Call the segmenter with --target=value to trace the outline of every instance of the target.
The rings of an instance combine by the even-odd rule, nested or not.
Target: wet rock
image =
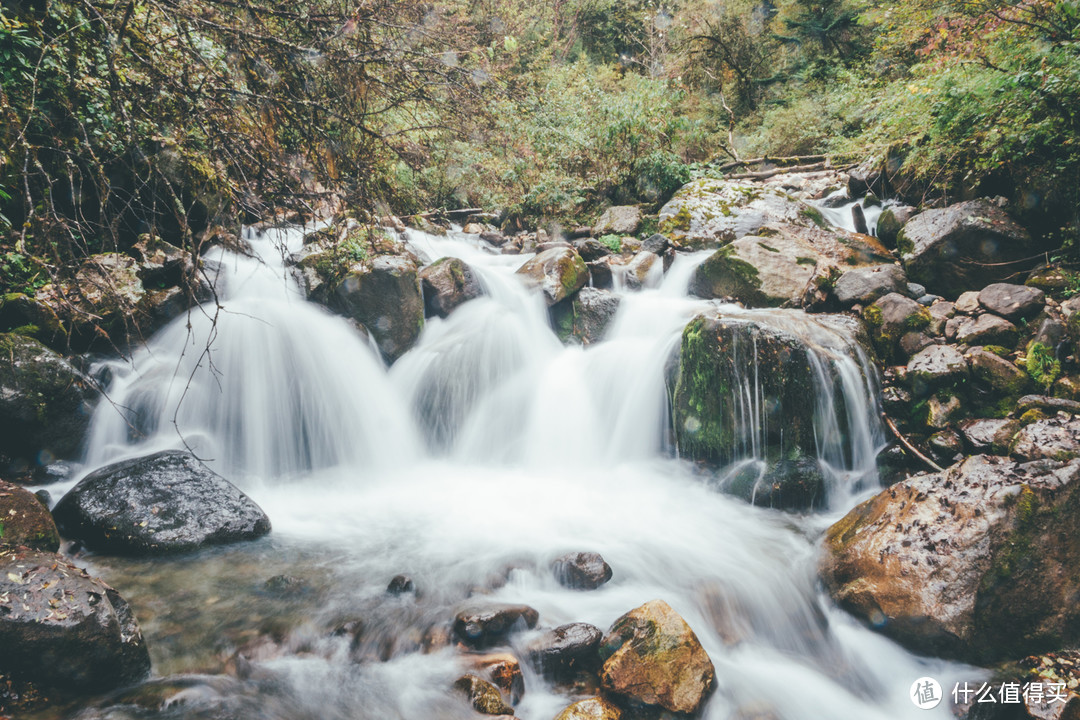
[[[773,307],[800,301],[813,276],[818,263],[817,254],[813,249],[789,237],[764,237],[747,236],[719,249],[696,269],[690,282],[690,292],[698,297],[732,299],[743,303],[749,307]]]
[[[599,553],[591,552],[577,552],[564,555],[553,561],[551,566],[553,574],[559,583],[565,587],[580,590],[594,590],[609,581],[612,576],[612,569]]]
[[[472,665],[483,678],[490,682],[515,704],[519,702],[525,691],[524,678],[519,661],[514,655],[507,653],[494,653],[477,657],[472,660]]]
[[[493,645],[505,640],[508,635],[517,630],[535,627],[539,616],[536,610],[526,605],[500,604],[488,604],[463,610],[456,615],[453,628],[458,637],[469,646],[481,648]]]
[[[271,528],[269,519],[255,503],[232,484],[207,468],[188,452],[164,451],[152,455],[124,461],[102,468],[88,475],[63,497],[55,507],[53,514],[62,533],[81,540],[93,550],[121,554],[148,555],[188,551],[204,546],[253,539],[268,533]]]
[[[877,227],[877,235],[884,245],[890,248],[895,248],[898,234],[901,229],[917,212],[916,208],[905,205],[892,205],[884,208],[878,220]]]
[[[993,398],[1004,409],[1011,410],[1014,401],[1030,388],[1032,383],[1029,375],[1011,362],[981,347],[973,347],[966,354],[972,376],[976,383],[995,392]]]
[[[822,505],[826,499],[826,480],[819,462],[813,457],[804,456],[794,459],[784,458],[771,463],[752,461],[740,463],[729,469],[717,482],[718,487],[724,492],[741,498],[754,505],[784,510],[803,511]]]
[[[927,402],[926,410],[927,414],[926,423],[929,428],[942,429],[947,427],[960,417],[963,411],[962,403],[958,397],[951,394],[939,394],[932,395]]]
[[[913,392],[919,396],[925,396],[935,389],[959,383],[966,379],[969,374],[968,362],[960,352],[948,345],[933,345],[920,351],[908,362],[907,369]]]
[[[983,288],[978,295],[978,302],[989,311],[1014,322],[1030,318],[1041,312],[1045,304],[1045,295],[1043,291],[1032,287],[1007,283],[994,283]]]
[[[1080,607],[1069,600],[1080,590],[1080,580],[1072,570],[1080,560],[1080,535],[1076,530],[1080,512],[1080,460],[1064,464],[1047,461],[1023,465],[997,457],[977,455],[938,474],[915,476],[895,485],[853,510],[827,531],[821,574],[832,597],[846,609],[919,653],[950,656],[981,664],[1056,648],[1080,640]]]
[[[572,246],[586,263],[589,263],[597,261],[612,254],[612,251],[606,246],[593,238],[573,241]]]
[[[642,251],[647,251],[659,256],[664,256],[670,247],[670,243],[667,237],[660,233],[655,233],[642,242]]]
[[[702,315],[691,321],[684,330],[679,351],[678,363],[673,381],[672,409],[675,440],[681,456],[723,467],[740,458],[737,454],[739,448],[758,446],[765,459],[771,462],[792,455],[816,455],[816,442],[813,424],[815,409],[815,377],[807,346],[798,338],[775,327],[735,317],[713,317]],[[760,409],[764,416],[759,426],[765,436],[759,439],[753,435],[756,428],[740,421],[744,408],[740,400],[748,379],[746,369],[754,365],[754,357],[759,368],[757,393],[769,399]]]
[[[931,318],[929,310],[910,298],[898,293],[890,293],[883,296],[863,310],[862,315],[879,356],[885,361],[892,359],[902,360],[905,356],[900,352],[899,342],[905,334],[922,330],[930,324]]]
[[[622,710],[616,705],[602,697],[592,697],[575,703],[565,708],[554,720],[620,720],[623,716]]]
[[[833,290],[835,296],[842,306],[847,307],[857,303],[862,304],[872,303],[880,297],[889,293],[905,293],[907,289],[907,280],[902,269],[894,264],[885,264],[877,266],[853,269],[846,272],[837,280]]]
[[[939,458],[952,461],[951,460],[955,458],[962,457],[964,446],[964,442],[959,433],[950,429],[948,429],[932,434],[927,442],[933,453]]]
[[[488,682],[474,675],[468,674],[458,679],[454,684],[454,688],[465,694],[473,708],[479,713],[489,715],[512,715],[514,710],[504,702],[498,689]]]
[[[263,587],[265,591],[271,594],[283,597],[302,595],[309,590],[308,584],[301,578],[295,576],[284,574],[280,574],[270,578],[264,583]]]
[[[98,393],[89,379],[62,357],[35,340],[17,334],[1,334],[0,339],[0,453],[35,464],[47,464],[54,457],[73,457],[78,453]]]
[[[24,546],[35,550],[55,551],[59,549],[60,541],[58,531],[51,515],[34,494],[19,486],[0,480],[0,547],[9,546]]]
[[[507,243],[507,237],[502,232],[494,231],[480,232],[480,239],[496,247],[501,247]]]
[[[592,228],[593,235],[599,237],[610,234],[621,235],[636,235],[641,225],[642,216],[640,208],[633,206],[613,206],[604,211]]]
[[[436,261],[420,270],[419,275],[422,287],[426,317],[438,316],[444,318],[454,309],[466,301],[485,295],[482,284],[470,266],[458,258],[447,257]]]
[[[662,262],[660,256],[648,251],[642,250],[635,254],[633,258],[626,264],[623,279],[627,289],[637,290],[649,286],[649,281],[654,277],[662,277]],[[660,273],[654,276],[654,272]]]
[[[386,590],[390,595],[401,595],[411,593],[415,593],[416,589],[413,579],[407,575],[400,574],[393,577],[389,583]]]
[[[637,703],[660,707],[673,712],[692,713],[699,711],[715,687],[715,671],[711,661],[690,626],[663,600],[653,600],[617,619],[601,643],[600,655],[603,660],[601,683],[605,689],[624,696]]]
[[[1022,413],[1033,409],[1050,413],[1063,412],[1074,414],[1080,414],[1080,402],[1062,398],[1050,397],[1042,395],[1027,395],[1020,398],[1017,402],[1017,411]]]
[[[546,632],[528,643],[526,650],[533,665],[543,674],[550,676],[563,676],[581,670],[594,670],[598,664],[597,650],[603,636],[601,629],[586,623],[570,623]]]
[[[897,244],[905,268],[910,278],[927,286],[931,291],[942,293],[980,289],[991,283],[1003,281],[1022,267],[1021,261],[1031,254],[1030,235],[996,205],[984,199],[961,203],[937,210],[928,210],[915,216],[904,225],[897,237]]]
[[[1052,459],[1062,461],[1080,457],[1080,419],[1065,420],[1058,418],[1049,418],[1042,420],[1038,420],[1025,426],[1015,435],[1011,449],[1011,455],[1020,460]]]
[[[990,314],[984,314],[974,318],[955,318],[949,322],[956,322],[955,340],[959,343],[970,345],[998,345],[1008,347],[1014,347],[1020,335],[1016,326],[1003,318]]]
[[[414,345],[423,326],[425,313],[423,297],[415,259],[404,255],[380,255],[369,261],[354,263],[334,290],[332,305],[365,327],[374,339],[387,361],[393,362]]]
[[[556,248],[540,253],[523,265],[517,272],[530,286],[540,288],[549,307],[564,299],[583,287],[588,280],[589,275],[583,259],[571,248]]]
[[[974,419],[961,424],[960,429],[965,439],[973,452],[1000,455],[1007,455],[1014,436],[1021,428],[1021,422],[1011,419]]]
[[[589,273],[589,281],[592,287],[599,289],[611,289],[613,286],[613,274],[611,264],[605,259],[601,259],[593,262],[585,263]]]
[[[575,342],[587,346],[602,340],[618,309],[621,297],[607,290],[585,287],[570,299],[564,300],[551,308],[551,319],[557,335],[565,343]]]
[[[21,335],[31,337],[48,346],[61,351],[66,350],[66,332],[55,310],[45,303],[21,293],[0,294],[0,332],[16,331]]]
[[[862,206],[856,204],[851,207],[851,214],[855,232],[861,234],[868,235],[870,231],[869,231],[865,215]]]
[[[24,548],[0,548],[0,671],[37,683],[60,688],[99,693],[140,679],[150,671],[150,659],[137,622],[127,602],[111,587],[87,574],[58,555]]]

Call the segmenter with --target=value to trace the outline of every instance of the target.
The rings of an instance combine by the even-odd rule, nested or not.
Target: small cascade
[[[385,370],[364,336],[344,320],[306,301],[288,273],[283,256],[298,249],[304,235],[300,228],[246,234],[256,258],[220,251],[207,264],[219,266],[220,306],[208,303],[173,321],[127,361],[108,361],[108,401],[94,416],[88,440],[87,466],[92,468],[120,458],[168,448],[187,448],[229,477],[270,479],[344,465],[360,468],[383,466],[416,454],[419,445],[413,423],[384,379]]]
[[[883,210],[891,201],[884,203],[880,201],[868,203],[865,197],[854,200],[843,201],[846,197],[846,190],[841,190],[820,201],[810,203],[820,212],[827,223],[851,232],[861,232],[856,223],[856,216],[861,214],[866,226],[866,234],[876,236],[878,220]]]

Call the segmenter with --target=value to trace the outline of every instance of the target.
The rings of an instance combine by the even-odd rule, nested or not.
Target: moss
[[[815,258],[803,256],[796,257],[796,264],[800,265],[813,266],[817,266],[817,261]]]
[[[905,319],[905,327],[910,330],[920,330],[928,326],[932,320],[929,310],[924,307],[920,307],[917,311],[914,312]]]
[[[800,212],[801,215],[807,218],[820,228],[825,229],[829,229],[829,226],[821,212],[815,208],[809,207],[805,207]]]
[[[984,349],[1002,358],[1007,358],[1012,352],[1010,349],[999,345],[985,345]]]
[[[673,216],[664,219],[660,224],[660,232],[665,232],[676,231],[687,232],[691,229],[692,216],[687,206],[683,205]]]
[[[881,309],[875,305],[870,305],[865,308],[863,312],[863,318],[873,327],[881,327],[883,323],[883,317]]]
[[[897,247],[901,255],[906,255],[914,253],[914,244],[906,236],[902,229],[897,236]]]
[[[1021,415],[1019,419],[1023,425],[1027,425],[1037,421],[1046,419],[1046,414],[1041,410],[1037,408],[1032,408]]]
[[[758,246],[767,251],[774,253],[779,253],[780,251],[773,247],[763,242],[758,241]]]
[[[1051,348],[1037,341],[1032,341],[1028,346],[1026,352],[1026,370],[1034,382],[1045,390],[1050,388],[1060,375],[1061,371],[1061,363],[1055,357]]]

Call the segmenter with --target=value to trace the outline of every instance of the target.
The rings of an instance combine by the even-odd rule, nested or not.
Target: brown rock
[[[622,720],[622,710],[617,706],[601,697],[594,697],[579,701],[567,707],[557,716],[555,720]]]
[[[481,676],[495,686],[516,705],[525,693],[524,678],[519,661],[515,656],[509,653],[493,653],[477,657],[473,662],[473,666]]]
[[[21,487],[0,480],[0,546],[23,546],[39,550],[55,551],[59,549],[59,535],[51,514],[31,492]]]
[[[715,671],[711,661],[690,626],[663,600],[653,600],[617,619],[601,644],[600,654],[604,661],[601,673],[601,683],[604,688],[643,704],[662,707],[673,712],[694,713],[700,709],[714,688]]]
[[[466,301],[479,297],[485,294],[480,281],[470,266],[460,259],[448,257],[438,260],[420,270],[419,275],[421,282],[426,317],[438,316],[444,318],[454,309]]]
[[[462,691],[468,698],[472,706],[477,712],[488,715],[513,715],[513,708],[506,704],[498,690],[490,683],[474,675],[468,674],[458,679],[454,685],[455,689]]]
[[[530,286],[540,288],[549,307],[572,294],[585,285],[589,278],[589,272],[580,255],[570,247],[561,247],[544,251],[526,262],[517,272]]]

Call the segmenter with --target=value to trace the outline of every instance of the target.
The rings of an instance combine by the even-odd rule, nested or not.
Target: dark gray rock
[[[573,241],[572,246],[586,263],[594,262],[612,254],[612,251],[606,246],[593,238],[587,238],[581,240]]]
[[[908,282],[906,291],[908,296],[919,301],[928,295],[925,287],[917,283],[912,283]],[[928,305],[932,303],[920,303]]]
[[[551,317],[556,333],[563,342],[575,342],[584,345],[589,345],[601,340],[618,310],[620,303],[620,296],[606,290],[584,287],[573,298],[564,300],[551,308]]]
[[[540,673],[549,676],[559,676],[573,673],[580,670],[587,671],[595,670],[599,664],[598,648],[604,633],[595,626],[585,623],[570,623],[546,632],[539,637],[529,642],[526,649],[530,660]]]
[[[401,595],[411,593],[415,593],[416,589],[413,579],[407,575],[400,574],[392,578],[387,588],[387,592],[392,595]]]
[[[409,256],[379,255],[368,264],[354,266],[335,289],[335,307],[367,328],[388,361],[393,362],[415,344],[424,323],[424,303],[416,263]]]
[[[35,340],[17,334],[1,334],[0,339],[0,453],[35,463],[40,461],[42,452],[58,457],[74,457],[79,451],[98,392],[89,379],[62,357]]]
[[[493,603],[463,610],[456,615],[453,627],[455,633],[465,644],[477,648],[483,648],[502,642],[513,632],[517,630],[535,628],[539,615],[536,610],[526,605],[499,604]]]
[[[1018,329],[1009,321],[992,314],[984,314],[974,318],[967,317],[957,320],[955,339],[959,343],[969,345],[998,345],[1011,348],[1016,345],[1019,335]]]
[[[1014,322],[1032,317],[1041,312],[1045,304],[1045,295],[1042,290],[1028,286],[1005,283],[994,283],[983,288],[980,292],[978,298],[981,305],[989,311]]]
[[[651,252],[662,257],[669,248],[669,241],[667,237],[660,233],[655,233],[645,240],[642,244],[642,250]]]
[[[871,303],[888,293],[906,293],[908,284],[903,270],[895,264],[884,264],[879,266],[852,269],[844,273],[835,283],[833,293],[842,306],[847,307],[857,303],[864,304]]]
[[[938,210],[929,210],[915,216],[904,225],[897,238],[897,245],[909,277],[914,281],[926,285],[931,291],[944,294],[980,289],[991,283],[1004,280],[1024,267],[1022,261],[1032,254],[1029,234],[1000,208],[986,199],[981,199],[961,203]]]
[[[552,571],[560,584],[571,589],[584,590],[593,590],[608,582],[612,576],[612,569],[600,554],[593,552],[579,552],[565,554],[552,562]]]
[[[0,548],[0,670],[28,680],[63,689],[99,693],[139,680],[150,671],[150,659],[139,626],[127,602],[112,588],[56,554],[23,548]]]
[[[62,534],[79,539],[94,550],[118,554],[149,555],[189,551],[204,546],[257,538],[271,531],[270,520],[252,500],[228,481],[207,468],[188,452],[164,451],[152,455],[124,461],[100,469],[87,476],[63,497],[52,511]]]
[[[447,257],[438,260],[420,270],[419,275],[422,287],[426,317],[438,316],[444,318],[453,310],[464,302],[484,295],[484,289],[479,278],[468,264],[458,258]]]
[[[905,205],[894,205],[884,208],[878,220],[877,227],[877,237],[886,247],[895,248],[898,234],[902,227],[916,214],[917,210],[913,207]]]
[[[851,207],[851,211],[854,229],[856,233],[865,234],[869,234],[869,231],[864,211],[860,205],[856,204]]]

